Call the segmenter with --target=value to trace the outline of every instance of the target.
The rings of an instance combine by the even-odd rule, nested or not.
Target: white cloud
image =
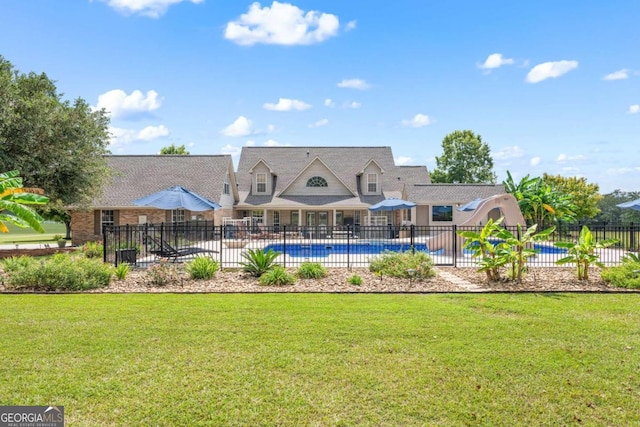
[[[247,118],[243,116],[239,116],[233,123],[221,131],[222,134],[226,136],[238,137],[239,136],[245,136],[253,134],[254,132],[252,128],[252,121]]]
[[[338,83],[337,82],[337,86],[341,88],[347,88],[361,90],[365,90],[370,88],[370,86],[365,80],[361,79],[345,79]]]
[[[241,45],[251,46],[258,43],[284,45],[308,45],[321,42],[337,34],[339,27],[339,20],[336,15],[314,11],[305,12],[301,9],[291,4],[274,1],[271,6],[262,7],[258,1],[251,4],[247,13],[241,15],[237,20],[228,22],[225,29],[225,38]]]
[[[311,128],[315,128],[324,126],[328,125],[329,121],[329,120],[325,118],[320,120],[319,120],[308,126]]]
[[[640,104],[634,104],[630,106],[629,105],[628,114],[635,114],[640,113]]]
[[[236,157],[240,155],[241,149],[241,147],[238,147],[227,144],[226,146],[222,147],[221,152],[221,154],[227,154],[233,156],[231,157]]]
[[[478,64],[478,68],[490,70],[498,68],[504,65],[513,65],[515,61],[511,58],[504,58],[501,53],[495,53],[488,56],[483,64]]]
[[[324,106],[332,108],[336,105],[332,99],[326,98],[324,102]]]
[[[111,7],[123,13],[130,14],[139,14],[153,18],[157,18],[163,15],[171,5],[180,3],[186,1],[196,4],[201,3],[205,0],[101,0]]]
[[[501,149],[497,151],[492,154],[493,158],[499,160],[504,160],[514,158],[518,158],[524,156],[524,150],[515,144],[514,146],[508,146]]]
[[[110,145],[117,146],[125,145],[137,141],[143,141],[147,142],[170,135],[170,130],[163,125],[159,126],[147,126],[141,130],[127,129],[114,127],[110,127],[109,131],[111,135],[110,140]]]
[[[361,103],[354,101],[350,102],[347,102],[343,104],[343,108],[352,109],[357,109],[361,107],[362,105]]]
[[[578,61],[572,60],[560,60],[562,61],[547,62],[536,65],[530,70],[526,77],[526,82],[531,83],[537,83],[550,78],[556,78],[561,76],[578,67]]]
[[[629,75],[628,74],[628,70],[626,69],[622,69],[609,74],[608,74],[603,77],[603,80],[617,80],[628,79]]]
[[[541,162],[541,157],[537,156],[530,159],[529,164],[532,166],[536,166],[540,164]]]
[[[609,175],[623,175],[631,173],[640,171],[640,167],[633,167],[635,168],[629,167],[621,167],[619,168],[610,168],[605,172]]]
[[[276,129],[275,125],[271,124],[270,123],[267,127],[267,133],[271,133],[275,131]]]
[[[147,113],[160,108],[162,101],[157,92],[153,90],[148,91],[145,96],[140,90],[135,90],[128,96],[125,91],[119,89],[115,89],[99,95],[96,109],[104,109],[110,113],[112,119],[124,118],[131,117],[143,113]]]
[[[353,21],[350,21],[346,24],[345,29],[346,31],[350,31],[356,28],[357,24],[357,21],[355,20],[351,20]]]
[[[568,174],[576,174],[578,171],[579,173],[579,168],[573,167],[563,167],[562,170],[563,173]]]
[[[275,140],[271,139],[269,139],[262,145],[267,146],[273,147],[276,146],[288,146],[291,144],[283,144]]]
[[[399,156],[394,159],[396,165],[406,165],[410,164],[414,162],[412,158],[407,156]]]
[[[246,143],[247,146],[254,146],[256,145],[255,141],[251,140],[248,140]]]
[[[187,146],[191,148],[194,147],[195,147],[196,144],[193,142],[192,142],[187,145]]]
[[[283,98],[279,98],[278,104],[269,103],[265,103],[262,108],[272,111],[290,111],[294,110],[301,111],[308,109],[312,107],[311,105],[299,100]]]
[[[429,116],[424,114],[418,113],[412,119],[406,120],[401,120],[401,124],[406,127],[419,128],[426,126],[432,123],[432,122]]]
[[[579,161],[584,160],[587,158],[585,156],[581,154],[572,156],[569,156],[563,153],[561,153],[557,158],[557,162],[562,163],[568,161]]]

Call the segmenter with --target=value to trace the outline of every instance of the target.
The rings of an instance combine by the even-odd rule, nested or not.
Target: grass
[[[24,228],[18,227],[12,224],[6,224],[9,229],[9,233],[0,233],[0,244],[17,243],[49,243],[54,241],[53,237],[58,234],[64,236],[66,233],[65,225],[61,223],[47,222],[42,224],[45,230],[45,234],[38,233],[30,228]]]
[[[64,405],[68,426],[173,425],[567,425],[628,425],[636,423],[640,412],[640,296],[588,294],[493,295],[220,295],[5,295],[0,297],[2,368],[0,387],[0,405]]]

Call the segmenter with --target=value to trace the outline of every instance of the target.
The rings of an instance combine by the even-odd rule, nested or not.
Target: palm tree
[[[38,189],[24,188],[22,184],[22,179],[19,175],[19,172],[14,170],[0,174],[0,232],[6,233],[9,231],[5,223],[5,221],[24,228],[30,227],[36,231],[43,233],[44,231],[41,224],[43,220],[32,208],[26,205],[42,205],[47,203],[49,199],[38,193],[42,191]]]

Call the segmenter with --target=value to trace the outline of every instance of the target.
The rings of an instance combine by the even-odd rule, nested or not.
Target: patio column
[[[298,226],[301,226],[302,224],[302,209],[298,209]]]

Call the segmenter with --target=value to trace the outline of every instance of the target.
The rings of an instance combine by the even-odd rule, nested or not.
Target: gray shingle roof
[[[195,192],[200,195],[213,201],[219,201],[222,194],[224,179],[232,160],[230,155],[114,155],[106,157],[107,162],[113,172],[111,182],[106,185],[103,196],[93,204],[95,208],[117,207],[133,207],[132,200],[178,185]]]
[[[381,177],[381,187],[386,197],[393,196],[398,197],[405,185],[409,186],[418,183],[430,183],[429,175],[425,166],[396,166],[390,147],[301,147],[243,147],[237,171],[237,178],[241,192],[240,205],[264,206],[270,204],[279,206],[289,204],[288,200],[277,197],[309,164],[319,157],[353,193],[358,194],[358,175],[372,159],[385,171]],[[248,171],[261,160],[264,161],[273,171],[277,178],[275,185],[274,197],[256,196],[249,195],[252,176]],[[313,204],[331,204],[331,200],[320,198],[315,198]],[[350,201],[354,204],[366,203],[358,197],[353,197]]]
[[[481,184],[427,184],[425,185],[415,185],[407,188],[409,201],[410,200],[420,203],[447,202],[460,203],[465,203],[479,197],[483,199],[495,195],[505,193],[505,189],[503,185]]]

